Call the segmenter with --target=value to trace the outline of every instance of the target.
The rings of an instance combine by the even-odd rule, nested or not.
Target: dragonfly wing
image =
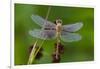
[[[78,22],[78,23],[66,25],[63,25],[63,31],[71,32],[75,32],[79,30],[81,27],[82,29],[83,23],[82,22]]]
[[[45,40],[45,39],[50,40],[50,39],[54,39],[55,35],[55,31],[53,30],[46,30],[34,29],[36,30],[29,31],[29,34],[34,37]]]
[[[31,17],[33,21],[37,24],[42,27],[47,26],[57,26],[55,24],[49,21],[48,21],[41,17],[37,15],[34,15],[34,13]]]
[[[78,34],[76,33],[72,33],[66,32],[62,32],[61,36],[61,40],[63,40],[65,42],[70,42],[77,41],[81,40],[82,37]]]

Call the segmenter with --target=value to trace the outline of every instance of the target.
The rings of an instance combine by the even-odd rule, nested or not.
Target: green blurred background
[[[82,36],[82,40],[81,40],[77,42],[66,43],[62,42],[64,46],[64,54],[61,55],[61,62],[73,62],[86,61],[90,61],[94,60],[94,10],[93,8],[77,7],[68,7],[52,6],[48,19],[49,20],[53,22],[58,18],[61,18],[63,22],[63,24],[68,24],[77,22],[82,21],[84,25],[82,29],[81,29],[76,33],[78,33]],[[15,18],[15,36],[15,50],[14,48],[15,65],[26,65],[28,60],[29,54],[28,50],[31,45],[36,41],[36,38],[31,37],[28,32],[33,29],[38,28],[40,28],[37,24],[32,21],[31,16],[32,14],[36,14],[45,18],[47,11],[49,6],[41,5],[24,4],[17,4],[17,3],[13,6],[15,6],[15,10],[14,8],[15,14],[14,12]],[[54,46],[55,40],[51,40],[49,41],[45,41],[43,45],[43,56],[40,60],[36,60],[34,64],[41,64],[48,63],[52,63],[52,56],[51,56],[54,51]],[[40,39],[38,44],[41,44],[42,39],[41,41]]]

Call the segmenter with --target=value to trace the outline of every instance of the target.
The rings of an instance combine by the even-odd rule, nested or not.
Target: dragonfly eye
[[[57,25],[56,21],[54,21],[54,25],[55,23]]]
[[[56,22],[57,23],[62,23],[62,20],[61,19],[57,19]]]

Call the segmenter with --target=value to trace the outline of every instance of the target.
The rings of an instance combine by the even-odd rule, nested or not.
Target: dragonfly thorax
[[[57,19],[56,22],[56,32],[61,32],[62,28],[62,20],[61,19]]]
[[[61,32],[62,28],[62,20],[61,19],[57,19],[56,22],[56,32]]]

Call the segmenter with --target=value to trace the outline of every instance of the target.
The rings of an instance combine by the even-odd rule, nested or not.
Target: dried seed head
[[[39,59],[44,55],[42,53],[43,49],[42,47],[37,54],[35,58],[35,59]],[[30,54],[34,45],[31,45],[29,48],[29,54]],[[40,47],[38,46],[34,47],[37,49]]]
[[[64,53],[64,47],[60,42],[58,45],[58,50],[60,54]],[[57,47],[57,43],[55,43],[55,51]]]
[[[59,63],[60,61],[60,54],[57,55],[55,52],[52,56],[53,60],[52,62],[55,63]],[[57,56],[57,57],[56,58],[56,56]]]
[[[44,55],[40,52],[37,53],[39,54],[37,54],[35,59],[39,59],[38,60]]]

